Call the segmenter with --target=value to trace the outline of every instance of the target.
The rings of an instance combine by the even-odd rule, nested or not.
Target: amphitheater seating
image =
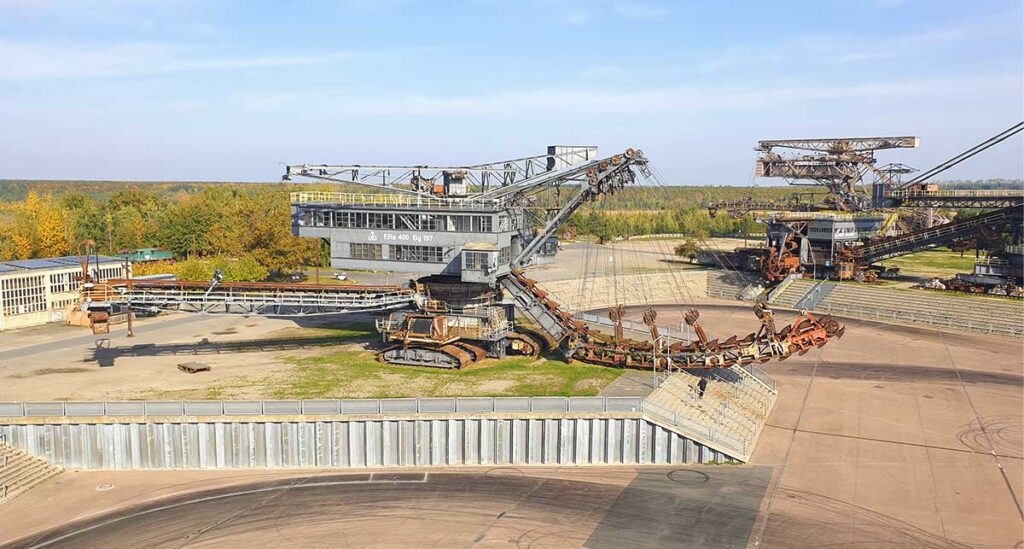
[[[750,284],[759,282],[759,278],[754,274],[731,271],[717,271],[708,271],[707,290],[708,297],[723,299],[737,299],[739,294]]]
[[[59,474],[63,470],[44,460],[33,456],[22,450],[14,448],[4,443],[0,443],[0,505],[27,491],[33,487]]]
[[[814,280],[794,280],[787,285],[780,293],[775,296],[771,303],[774,307],[781,308],[794,308],[796,303],[814,286]]]
[[[638,274],[625,274],[617,277],[603,276],[562,280],[544,281],[540,283],[543,289],[568,310],[576,312],[604,308],[616,303],[627,305],[644,305],[652,302],[679,301],[688,302],[707,293],[706,283],[707,277],[704,271],[689,271],[661,272]]]
[[[1024,335],[1024,305],[1019,301],[997,298],[951,295],[926,290],[889,288],[850,283],[841,283],[813,309],[817,312],[867,319],[878,319],[884,321],[928,325],[938,327],[1001,335]],[[775,297],[771,305],[777,308],[793,308],[800,299],[815,283],[810,280],[796,280]]]
[[[670,374],[660,386],[647,397],[647,401],[664,411],[672,413],[679,423],[698,432],[714,433],[716,438],[728,441],[735,441],[748,450],[752,449],[776,399],[776,392],[756,380],[750,375],[733,368],[704,370],[682,371]],[[707,381],[703,394],[699,391],[702,377]]]

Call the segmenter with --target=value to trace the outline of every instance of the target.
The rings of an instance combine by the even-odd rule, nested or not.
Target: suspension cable
[[[1024,130],[1024,120],[1009,128],[930,169],[923,172],[909,181],[901,185],[900,188],[907,188],[931,178],[949,169],[970,158]]]

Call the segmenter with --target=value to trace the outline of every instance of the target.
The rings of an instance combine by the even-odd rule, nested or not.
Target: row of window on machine
[[[382,244],[350,243],[349,248],[349,255],[351,259],[388,260],[397,261],[427,263],[444,263],[444,248],[437,246],[393,245],[388,245],[387,258]]]
[[[483,215],[414,214],[404,214],[321,210],[305,211],[304,221],[306,226],[370,229],[410,230],[419,231],[460,232],[493,233],[493,220],[491,216]],[[499,231],[509,230],[507,216],[499,215]]]
[[[386,253],[383,244],[351,243],[349,247],[349,255],[350,259],[387,260],[409,262],[432,263],[445,263],[444,247],[435,246],[387,245]],[[511,247],[503,247],[494,252],[472,251],[466,250],[462,252],[464,262],[463,268],[471,270],[489,270],[500,264],[507,264],[511,259]]]

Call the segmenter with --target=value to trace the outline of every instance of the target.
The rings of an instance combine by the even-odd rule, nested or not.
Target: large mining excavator
[[[835,320],[804,315],[781,330],[775,329],[771,311],[762,306],[758,311],[763,328],[745,338],[731,337],[723,341],[708,339],[697,321],[699,314],[692,310],[686,318],[700,336],[699,341],[670,343],[658,333],[655,310],[645,311],[644,320],[652,330],[650,342],[622,337],[622,307],[611,308],[617,334],[610,336],[596,332],[565,309],[525,273],[531,264],[547,261],[558,250],[556,235],[575,210],[651,175],[647,158],[637,149],[599,159],[593,147],[551,147],[547,155],[474,166],[444,167],[415,166],[289,165],[285,177],[305,176],[337,183],[367,185],[386,190],[390,194],[300,193],[293,195],[293,224],[296,235],[329,239],[334,267],[426,273],[414,285],[420,298],[414,311],[397,311],[376,322],[385,344],[378,357],[388,363],[449,368],[461,368],[485,357],[503,357],[510,354],[535,355],[547,349],[557,349],[565,358],[618,367],[651,368],[709,368],[761,362],[805,352],[843,334]]]
[[[1024,202],[1024,189],[971,190],[946,190],[929,181],[939,174],[1024,131],[1024,122],[1020,122],[947,160],[904,181],[903,177],[916,171],[902,164],[876,165],[876,150],[918,147],[918,138],[911,136],[782,140],[771,140],[758,142],[757,176],[782,178],[791,184],[808,184],[823,187],[826,193],[796,195],[786,202],[763,202],[748,200],[715,203],[708,207],[712,216],[721,211],[735,217],[753,214],[766,225],[766,246],[737,250],[735,263],[759,266],[765,281],[776,282],[797,273],[843,279],[869,280],[888,271],[873,263],[943,245],[966,250],[979,240],[992,240],[999,234],[1009,234],[1011,242],[989,270],[1016,285],[1024,275],[1020,268],[1020,209]],[[964,209],[993,210],[951,220],[940,213],[940,209]],[[864,182],[864,175],[874,176],[870,186]]]

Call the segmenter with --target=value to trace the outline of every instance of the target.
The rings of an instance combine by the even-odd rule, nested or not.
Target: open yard
[[[164,317],[140,322],[135,339],[129,339],[115,333],[106,349],[96,351],[92,335],[62,326],[47,326],[32,334],[40,343],[0,353],[0,372],[6,399],[29,400],[137,399],[157,400],[369,398],[455,396],[594,396],[624,372],[619,370],[579,363],[567,363],[556,356],[489,359],[460,370],[450,370],[381,364],[369,346],[380,338],[369,319],[330,321],[300,327],[289,320],[264,318]],[[208,364],[212,370],[192,375],[178,371],[177,364],[193,361]],[[56,338],[67,338],[66,343],[46,344]]]
[[[489,359],[460,370],[425,368],[381,364],[364,345],[378,335],[370,325],[343,329],[318,329],[314,335],[305,329],[306,336],[335,337],[344,342],[323,352],[308,356],[283,356],[282,360],[292,366],[281,371],[259,376],[248,376],[216,384],[209,389],[213,397],[229,399],[258,393],[274,399],[358,398],[430,397],[451,396],[581,396],[596,395],[602,388],[620,375],[622,371],[577,362],[570,364],[558,358],[512,357],[500,360]]]
[[[937,248],[932,250],[925,251],[889,260],[882,262],[887,266],[896,266],[900,268],[901,274],[906,276],[937,277],[947,278],[959,273],[972,272],[974,268],[975,258],[973,250],[965,252],[961,258],[960,252],[954,252],[946,248]]]

